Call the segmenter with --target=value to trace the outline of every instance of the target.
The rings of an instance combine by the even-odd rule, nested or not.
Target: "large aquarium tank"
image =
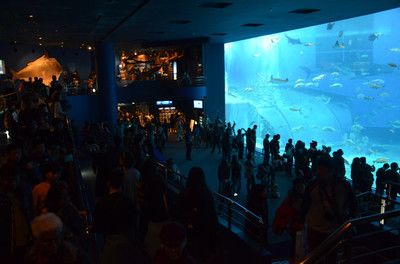
[[[307,144],[313,140],[319,141],[319,148],[323,145],[332,147],[332,150],[343,149],[345,158],[350,164],[354,157],[366,156],[368,163],[378,163],[400,161],[400,27],[396,26],[400,20],[400,8],[373,14],[280,33],[225,44],[225,83],[226,121],[235,121],[238,127],[248,128],[257,123],[257,147],[262,149],[262,141],[266,133],[281,135],[281,148],[290,137],[295,142],[300,139]],[[351,175],[348,167],[346,175]]]

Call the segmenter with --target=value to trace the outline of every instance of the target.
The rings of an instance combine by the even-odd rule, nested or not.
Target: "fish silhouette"
[[[298,37],[297,39],[289,37],[286,33],[285,36],[287,38],[288,42],[289,43],[293,45],[301,45],[303,44]]]

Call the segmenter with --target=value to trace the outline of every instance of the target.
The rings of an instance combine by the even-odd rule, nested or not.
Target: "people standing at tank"
[[[333,162],[335,171],[335,175],[336,175],[343,178],[345,177],[345,161],[343,157],[343,153],[344,154],[342,149],[336,150],[338,151],[333,152]]]
[[[398,171],[399,169],[398,163],[394,162],[390,164],[390,170],[388,170],[385,174],[385,181],[387,181],[388,182],[387,187],[387,193],[389,197],[393,200],[396,200],[397,196],[397,195],[400,191],[400,176]],[[392,204],[389,208],[393,209],[394,204]]]
[[[385,190],[385,186],[386,174],[387,172],[390,167],[388,163],[384,163],[382,167],[377,170],[376,175],[376,188],[375,192],[376,194],[383,195]]]
[[[244,150],[244,134],[242,133],[242,129],[239,129],[237,130],[236,141],[238,152],[238,158],[239,160],[243,160]]]
[[[365,157],[361,157],[360,160],[360,180],[361,178],[360,191],[361,193],[365,192],[370,191],[372,190],[372,186],[374,181],[374,178],[372,172],[376,171],[375,170],[375,167],[376,166],[367,164],[366,159]]]
[[[268,134],[266,134],[264,139],[263,142],[263,146],[264,162],[265,160],[268,164],[270,161],[270,143],[269,139],[270,135]]]
[[[293,161],[294,151],[295,151],[294,147],[292,143],[292,139],[290,138],[286,144],[285,148],[286,166],[286,172],[289,177],[293,176],[292,175],[293,165]]]
[[[280,155],[279,157],[280,150],[280,146],[279,139],[280,141],[280,136],[281,135],[277,134],[273,136],[273,138],[270,143],[270,149],[272,161],[273,163],[275,159],[276,160],[279,159]]]
[[[331,158],[327,157],[320,157],[315,165],[316,171],[316,178],[308,184],[304,193],[304,199],[302,207],[302,217],[307,227],[307,240],[309,253],[316,248],[347,220],[355,216],[357,211],[357,204],[355,196],[349,182],[342,178],[335,176],[334,171],[334,167]],[[331,263],[336,263],[337,251],[333,250],[326,259]]]

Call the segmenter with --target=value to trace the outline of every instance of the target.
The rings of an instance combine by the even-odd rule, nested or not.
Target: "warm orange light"
[[[17,72],[13,72],[13,79],[22,79],[28,81],[30,77],[36,77],[43,78],[43,83],[49,86],[52,80],[52,75],[54,75],[58,78],[62,72],[62,68],[59,62],[54,58],[49,58],[46,54],[33,61],[28,63],[26,67]]]

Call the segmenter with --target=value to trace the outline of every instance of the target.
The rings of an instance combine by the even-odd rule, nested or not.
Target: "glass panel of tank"
[[[262,148],[262,139],[266,133],[281,135],[281,146],[284,146],[288,138],[293,138],[294,142],[300,139],[307,144],[315,139],[321,145],[331,146],[332,150],[343,149],[345,158],[350,164],[354,157],[366,156],[368,162],[380,167],[382,162],[400,161],[400,29],[395,22],[400,20],[400,8],[369,15],[296,30],[229,43],[225,44],[225,79],[226,121],[236,121],[238,127],[246,128],[258,124],[257,147]],[[346,175],[350,177],[350,171],[348,167]]]

